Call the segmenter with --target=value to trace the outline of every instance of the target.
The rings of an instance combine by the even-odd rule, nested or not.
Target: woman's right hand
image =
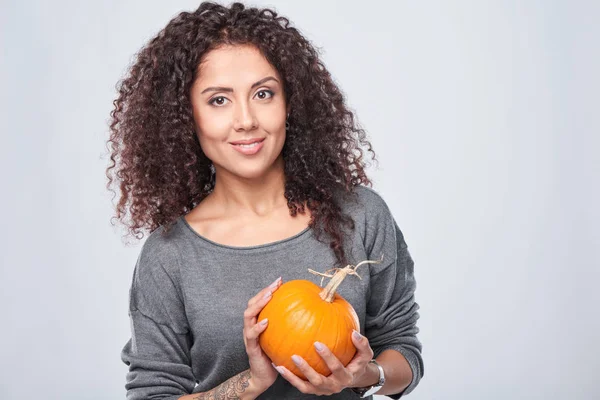
[[[257,321],[258,315],[264,307],[270,300],[273,292],[281,286],[282,280],[283,279],[279,278],[268,287],[263,289],[255,296],[249,300],[247,308],[244,313],[244,327],[243,331],[246,350],[249,359],[251,379],[253,386],[262,392],[268,389],[275,381],[278,374],[277,370],[273,367],[272,362],[263,351],[259,343],[259,336],[265,330],[268,325],[268,321]]]

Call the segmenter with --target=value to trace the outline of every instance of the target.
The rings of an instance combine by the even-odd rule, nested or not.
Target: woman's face
[[[206,156],[213,162],[218,175],[225,173],[249,179],[261,177],[271,169],[283,166],[276,163],[281,154],[285,139],[286,107],[282,81],[276,69],[267,61],[259,50],[251,46],[228,46],[210,51],[203,57],[197,77],[191,88],[191,100],[196,129],[201,147]],[[255,147],[246,147],[233,144],[237,141],[262,141]]]

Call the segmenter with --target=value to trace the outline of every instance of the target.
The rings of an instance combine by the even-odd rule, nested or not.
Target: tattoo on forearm
[[[199,394],[198,397],[194,397],[194,400],[239,400],[241,399],[240,395],[248,388],[251,375],[250,371],[247,370],[231,378],[215,388],[207,392]]]

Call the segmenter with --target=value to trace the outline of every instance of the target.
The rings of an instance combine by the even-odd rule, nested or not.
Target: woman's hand
[[[357,351],[356,355],[345,368],[339,360],[327,347],[320,343],[316,342],[315,347],[318,353],[325,362],[332,373],[326,377],[317,372],[303,359],[295,354],[292,358],[293,361],[308,380],[308,382],[301,379],[284,367],[280,366],[275,367],[283,377],[300,391],[305,394],[328,395],[340,392],[347,387],[356,387],[367,386],[375,382],[370,382],[367,368],[370,360],[373,358],[373,352],[367,339],[355,331],[352,335],[352,339]]]
[[[282,279],[280,277],[268,287],[260,291],[256,296],[249,300],[247,307],[244,313],[244,341],[250,365],[250,379],[255,388],[261,392],[266,390],[273,384],[277,377],[277,372],[273,367],[271,360],[267,357],[260,346],[258,338],[261,333],[266,329],[269,321],[257,321],[258,314],[270,300],[272,293],[280,287]]]

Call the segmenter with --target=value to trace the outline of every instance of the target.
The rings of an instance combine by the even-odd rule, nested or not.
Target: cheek
[[[285,135],[285,123],[286,117],[285,110],[281,111],[281,109],[266,109],[258,115],[257,115],[260,122],[261,128],[273,135]]]
[[[222,157],[223,143],[227,141],[230,130],[230,126],[227,119],[220,116],[215,113],[204,112],[201,118],[198,114],[194,116],[196,129],[196,134],[198,137],[201,148],[205,155],[210,159],[216,162]]]
[[[226,113],[221,110],[216,111],[208,109],[205,107],[194,111],[194,119],[197,133],[199,136],[201,141],[222,141],[227,139],[227,136],[230,129],[230,117]]]

